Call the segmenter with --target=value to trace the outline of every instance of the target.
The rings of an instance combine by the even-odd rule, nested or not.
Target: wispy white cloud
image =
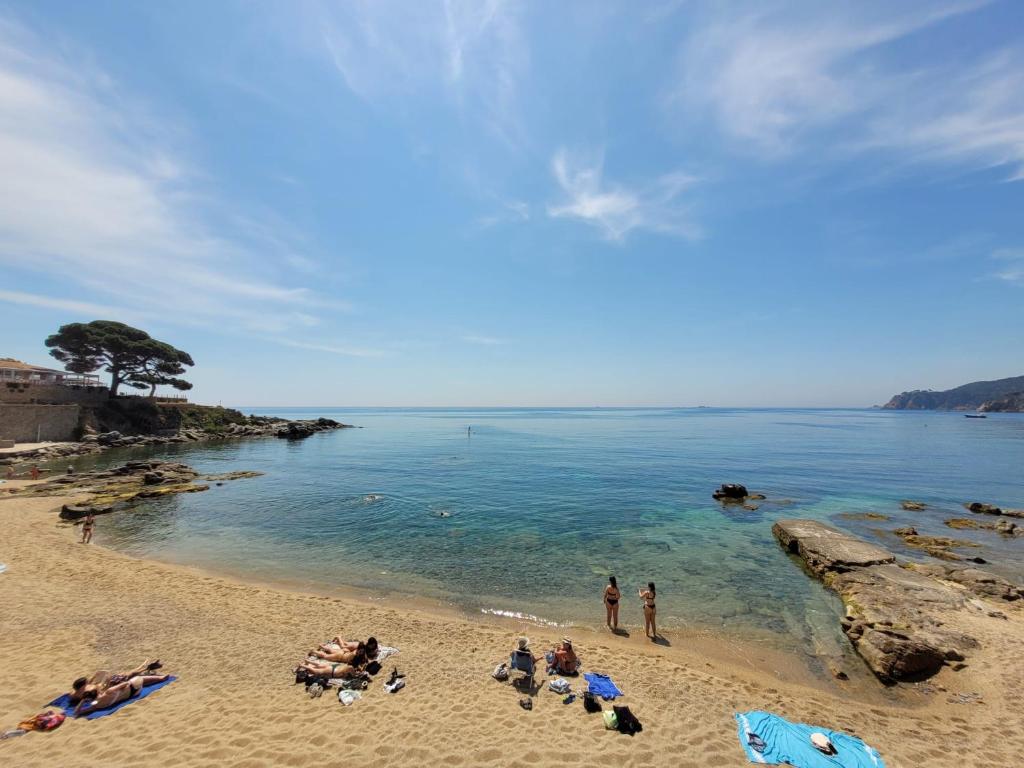
[[[477,220],[474,229],[480,231],[502,224],[513,223],[521,223],[530,220],[530,208],[527,202],[515,200],[501,200],[497,211],[481,217]]]
[[[370,103],[390,99],[402,103],[418,95],[440,93],[503,140],[515,144],[522,136],[516,107],[519,83],[528,67],[528,51],[520,28],[518,4],[504,0],[427,0],[415,3],[382,0],[373,2],[319,3],[309,23],[314,24],[334,66],[352,92]]]
[[[479,334],[466,334],[462,336],[462,340],[467,343],[485,346],[493,346],[502,345],[506,343],[505,339]]]
[[[97,318],[114,319],[132,319],[143,316],[137,312],[107,305],[30,293],[16,291],[0,290],[0,302],[58,310],[76,313]]]
[[[266,340],[289,347],[345,356],[370,358],[386,356],[386,351],[370,348],[354,347],[332,343],[307,342],[288,338],[276,337],[271,337]]]
[[[877,111],[869,120],[870,131],[863,143],[866,147],[902,150],[910,160],[951,164],[973,168],[1004,168],[1008,170],[1008,181],[1024,180],[1024,49],[1001,51],[971,65],[930,77],[925,75],[915,79],[914,93],[911,99],[895,101],[892,108]]]
[[[726,137],[767,160],[813,147],[818,158],[828,149],[842,154],[879,149],[905,161],[944,162],[969,168],[1007,166],[1016,180],[1024,173],[1024,56],[1019,48],[972,60],[931,56],[920,61],[891,55],[893,46],[926,29],[988,5],[987,0],[950,2],[860,3],[840,8],[818,4],[763,7],[744,15],[722,12],[694,26],[680,50],[680,68],[668,98],[684,120],[709,116]]]
[[[994,260],[1001,262],[1001,267],[991,276],[1009,283],[1024,286],[1024,247],[1014,249],[1000,249],[991,254]]]
[[[603,178],[603,157],[587,162],[573,157],[564,149],[560,149],[551,160],[552,172],[565,198],[561,203],[548,206],[548,213],[550,217],[575,219],[599,228],[606,238],[613,241],[622,241],[634,230],[645,230],[692,239],[698,238],[701,232],[693,220],[689,205],[680,197],[698,181],[695,177],[679,172],[664,174],[653,181],[630,187],[622,184],[607,183]]]
[[[290,285],[280,244],[261,239],[257,233],[244,234],[230,224],[231,212],[222,210],[175,148],[174,135],[130,98],[103,72],[90,67],[86,58],[58,58],[25,30],[5,21],[0,27],[0,175],[7,181],[0,186],[0,264],[23,273],[38,272],[63,286],[75,285],[91,298],[78,304],[95,310],[111,298],[128,312],[161,316],[170,321],[248,330],[279,331],[308,325],[309,309],[344,309],[342,304],[320,297],[309,287]]]

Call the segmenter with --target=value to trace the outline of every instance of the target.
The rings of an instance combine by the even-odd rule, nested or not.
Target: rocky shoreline
[[[99,515],[130,508],[136,501],[183,493],[203,492],[209,490],[211,482],[221,486],[226,481],[262,476],[262,472],[244,471],[204,475],[186,464],[156,460],[131,461],[110,469],[60,475],[46,481],[10,490],[10,497],[71,496],[82,494],[81,498],[63,506],[59,518],[74,521],[90,514]]]
[[[329,419],[291,420],[275,417],[249,416],[241,423],[231,423],[215,429],[185,428],[177,430],[172,434],[124,434],[116,430],[86,434],[77,442],[47,444],[19,451],[11,451],[0,455],[0,466],[43,462],[98,453],[108,449],[147,446],[195,443],[214,440],[271,437],[293,440],[305,438],[319,432],[355,427]]]
[[[846,608],[841,629],[871,670],[883,681],[915,680],[935,674],[943,665],[962,662],[980,645],[970,630],[971,615],[1006,618],[990,601],[1002,603],[1020,601],[1024,594],[1021,587],[980,569],[936,564],[898,563],[892,553],[825,524],[810,520],[779,520],[772,528],[773,535],[788,552],[799,557],[810,573],[838,595]]]

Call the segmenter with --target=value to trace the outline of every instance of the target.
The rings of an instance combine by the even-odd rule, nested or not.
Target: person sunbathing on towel
[[[147,661],[130,671],[122,674],[112,673],[108,671],[98,671],[88,678],[82,677],[75,680],[72,685],[72,690],[69,694],[70,703],[77,704],[89,696],[98,696],[114,685],[126,682],[130,678],[150,673],[161,667],[159,660]]]
[[[339,650],[310,650],[309,654],[325,660],[325,662],[338,662],[342,664],[349,664],[359,667],[367,663],[367,646],[361,643],[357,643],[354,649],[342,648]]]
[[[74,717],[86,715],[91,712],[108,708],[139,695],[144,687],[166,681],[171,675],[137,675],[124,682],[113,685],[100,694],[89,692],[74,710]]]
[[[563,674],[573,674],[577,673],[580,665],[580,661],[574,651],[571,639],[563,636],[561,646],[554,650],[554,661],[553,666],[558,673]]]
[[[314,676],[332,679],[335,678],[346,678],[357,677],[364,674],[356,665],[340,662],[331,662],[333,663],[304,661],[299,665],[298,669],[305,670]]]
[[[326,652],[336,651],[335,646],[343,650],[351,651],[356,650],[362,641],[348,640],[344,640],[337,636],[330,643],[318,645],[319,649]],[[365,644],[369,655],[371,659],[375,657],[378,647],[378,642],[375,637],[370,636]]]

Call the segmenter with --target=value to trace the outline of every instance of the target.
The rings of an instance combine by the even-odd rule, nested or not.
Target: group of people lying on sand
[[[330,679],[356,677],[364,673],[365,666],[376,659],[379,649],[378,641],[374,637],[370,637],[364,642],[360,641],[344,640],[336,636],[330,643],[321,645],[309,652],[309,656],[315,657],[317,661],[309,659],[302,661],[296,669],[297,674],[301,669],[313,677]]]
[[[158,661],[148,661],[125,673],[112,673],[108,671],[98,671],[88,678],[80,677],[73,682],[72,691],[68,694],[71,703],[75,705],[74,716],[86,715],[91,712],[108,708],[139,695],[143,688],[166,680],[171,676],[152,674],[161,668],[162,664]]]

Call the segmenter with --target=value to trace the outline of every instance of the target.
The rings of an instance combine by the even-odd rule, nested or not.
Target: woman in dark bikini
[[[95,518],[93,514],[88,514],[83,523],[81,543],[86,544],[91,542],[95,525]]]
[[[165,681],[170,675],[149,675],[147,676],[135,676],[124,682],[111,686],[99,695],[88,696],[77,705],[74,711],[75,718],[93,711],[105,709],[126,700],[138,696],[143,687]]]
[[[656,592],[654,582],[649,582],[646,590],[642,588],[638,590],[639,596],[643,599],[644,603],[643,607],[645,623],[645,635],[653,639],[657,638],[656,623],[656,607],[655,602]]]
[[[308,661],[303,661],[295,671],[303,670],[315,676],[329,679],[358,677],[365,674],[360,670],[358,666],[342,662],[320,662],[316,663]]]
[[[364,662],[376,659],[379,649],[378,642],[374,637],[370,637],[365,644],[361,642],[351,643],[336,643],[340,646],[338,650],[322,644],[319,649],[312,650],[309,654],[328,662],[340,662],[359,665],[355,660],[363,656]]]
[[[607,625],[613,632],[617,630],[618,626],[618,621],[619,601],[621,597],[615,576],[609,576],[609,582],[604,591],[604,601],[606,608],[606,613]]]

